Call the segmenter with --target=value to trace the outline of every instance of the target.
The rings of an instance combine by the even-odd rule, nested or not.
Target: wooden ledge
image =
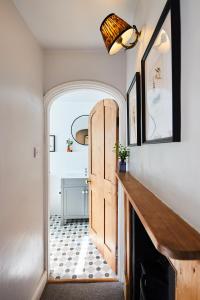
[[[196,260],[200,259],[200,234],[167,206],[158,198],[133,177],[128,173],[116,173],[117,178],[121,183],[129,201],[133,207],[144,227],[157,250],[167,257],[179,260]]]

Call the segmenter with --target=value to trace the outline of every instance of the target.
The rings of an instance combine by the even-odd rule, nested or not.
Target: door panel
[[[91,116],[91,120],[90,121],[92,125],[91,128],[91,150],[92,148],[91,155],[91,174],[95,176],[97,173],[98,175],[101,170],[101,166],[99,163],[99,155],[101,155],[102,150],[101,148],[103,139],[103,135],[101,139],[101,137],[103,128],[103,122],[102,125],[100,120],[102,112],[101,111],[103,108],[99,105],[98,104],[97,109],[94,110]]]
[[[115,101],[111,100],[101,100],[93,109],[90,114],[89,131],[89,157],[90,165],[89,169],[90,173],[89,197],[90,225],[90,231],[92,238],[99,249],[102,253],[114,272],[116,272],[117,230],[117,184],[115,176],[117,161],[116,155],[113,148],[118,139],[117,116],[118,118],[118,107]]]
[[[115,239],[113,242],[113,229],[110,225],[110,223],[112,223],[113,214],[112,201],[111,199],[108,199],[109,197],[106,199],[104,199],[105,211],[105,231],[104,242],[106,247],[111,251],[115,246]],[[113,244],[114,241],[114,246]]]
[[[101,209],[101,204],[99,200],[100,200],[98,196],[97,191],[94,190],[92,193],[92,200],[91,198],[92,202],[91,209],[92,210],[91,213],[92,214],[91,217],[92,224],[91,222],[92,228],[96,233],[100,233],[101,229],[101,225],[99,221],[99,212]]]
[[[114,145],[116,141],[116,112],[115,106],[113,107],[112,103],[109,102],[111,101],[104,101],[104,109],[105,135],[105,146],[104,144],[105,152],[104,164],[105,172],[105,179],[110,181],[113,183],[115,183],[116,159],[116,155],[114,151],[113,150]]]
[[[115,272],[116,270],[117,241],[117,184],[115,174],[117,166],[117,159],[116,154],[113,150],[115,143],[118,142],[118,129],[117,125],[118,111],[118,107],[116,102],[108,100],[104,100],[104,122],[105,126],[104,131],[104,188],[105,213],[104,224],[105,228],[104,245],[104,255],[107,261]]]
[[[104,110],[103,102],[99,102],[93,109],[90,114],[89,127],[89,159],[90,163],[89,170],[91,183],[89,185],[90,193],[90,198],[89,202],[90,208],[90,232],[91,236],[99,250],[103,253],[103,246],[104,228],[102,225],[102,221],[104,217],[104,204],[102,200],[102,191],[104,168],[104,163],[103,156],[104,148],[103,150],[104,140],[104,122],[102,117]]]

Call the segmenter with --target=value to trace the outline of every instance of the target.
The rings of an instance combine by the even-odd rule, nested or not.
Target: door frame
[[[62,84],[55,87],[50,90],[45,94],[44,99],[44,265],[48,277],[49,273],[49,230],[49,167],[50,163],[49,146],[49,133],[50,109],[53,102],[61,96],[65,95],[69,92],[76,90],[80,90],[85,89],[94,90],[107,93],[110,97],[116,101],[119,107],[119,142],[125,145],[126,141],[126,104],[124,96],[115,88],[104,83],[96,81],[86,81],[73,81]],[[123,226],[124,220],[123,191],[119,185],[118,196],[118,260],[117,264],[118,274],[118,280],[124,282],[124,233]]]

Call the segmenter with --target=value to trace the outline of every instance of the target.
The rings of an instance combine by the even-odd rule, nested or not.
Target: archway
[[[49,170],[49,119],[50,109],[53,102],[61,96],[73,91],[86,89],[91,91],[93,90],[105,93],[117,102],[119,107],[119,142],[124,144],[126,140],[126,134],[125,136],[126,128],[125,99],[123,95],[115,88],[104,83],[93,81],[73,81],[66,83],[62,84],[48,91],[44,97],[45,126],[45,138],[44,161],[44,172],[45,194],[45,200],[44,213],[45,225],[44,223],[45,231],[45,268],[48,272],[49,268],[48,263],[48,240],[49,204],[49,182],[48,178]],[[118,276],[119,280],[123,281],[123,266],[124,262],[123,249],[123,210],[122,200],[123,198],[121,193],[119,190],[118,205],[119,216],[118,225],[119,230],[118,233],[118,242],[119,246],[118,257]]]

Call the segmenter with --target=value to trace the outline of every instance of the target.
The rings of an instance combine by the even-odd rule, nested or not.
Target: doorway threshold
[[[116,278],[90,278],[92,279],[88,278],[84,278],[86,279],[48,279],[48,283],[58,284],[61,283],[90,283],[107,282],[118,282],[120,281]]]

